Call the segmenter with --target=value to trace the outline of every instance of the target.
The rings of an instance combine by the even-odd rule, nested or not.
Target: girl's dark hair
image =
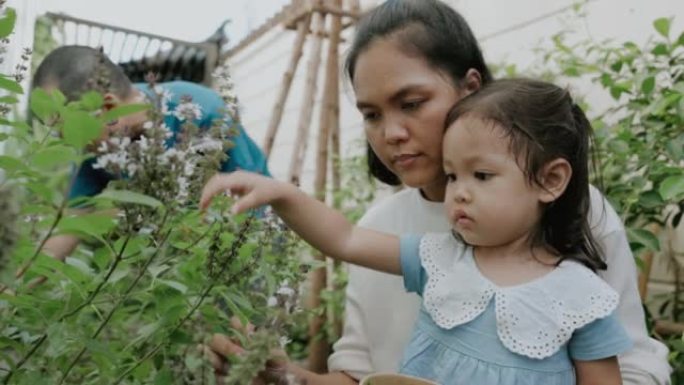
[[[544,208],[539,226],[532,238],[533,245],[544,245],[552,247],[563,259],[571,258],[579,261],[594,271],[608,267],[601,257],[600,248],[591,233],[588,217],[590,202],[589,177],[590,157],[590,143],[593,137],[591,125],[580,107],[574,103],[568,91],[549,83],[526,79],[507,79],[493,82],[458,102],[450,111],[445,122],[447,129],[457,120],[465,115],[495,122],[509,139],[511,152],[519,161],[521,168],[531,184],[542,185],[539,176],[544,166],[554,159],[562,158],[567,160],[572,168],[572,174],[568,185],[563,194]]]
[[[110,60],[101,50],[85,46],[62,46],[50,52],[43,60],[37,69],[33,78],[32,88],[57,87],[70,101],[79,99],[82,94],[88,91],[95,90],[102,92],[112,92],[118,97],[124,99],[128,97],[133,88],[132,84],[121,68]]]
[[[424,58],[431,66],[449,75],[456,87],[470,68],[479,71],[483,85],[492,80],[491,73],[486,65],[478,43],[464,18],[450,6],[438,0],[388,0],[365,15],[358,23],[356,33],[345,62],[345,69],[349,77],[353,80],[357,59],[370,45],[373,41],[391,36],[408,52]],[[370,174],[381,181],[391,185],[401,185],[400,179],[382,164],[368,144],[367,149],[367,160]]]

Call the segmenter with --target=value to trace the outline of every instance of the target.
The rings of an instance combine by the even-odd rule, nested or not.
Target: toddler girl
[[[567,91],[545,82],[518,79],[496,81],[457,103],[447,117],[442,159],[447,180],[445,210],[453,230],[446,234],[405,235],[398,237],[353,226],[340,214],[288,184],[245,172],[216,175],[204,188],[200,205],[205,208],[213,195],[227,190],[241,196],[232,208],[235,213],[269,203],[290,227],[316,248],[333,258],[402,276],[406,289],[422,296],[422,308],[401,366],[401,372],[447,384],[621,384],[616,356],[632,346],[614,312],[618,302],[618,294],[594,273],[606,267],[588,226],[590,123]],[[400,156],[412,150],[398,146],[396,162],[410,161]]]

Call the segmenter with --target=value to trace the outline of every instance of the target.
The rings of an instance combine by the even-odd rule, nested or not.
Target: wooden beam
[[[307,71],[307,75],[303,100],[297,134],[292,154],[288,180],[296,185],[300,184],[300,177],[306,152],[308,145],[308,139],[315,98],[321,55],[322,38],[318,35],[314,35]],[[325,27],[325,16],[319,13],[314,13],[312,22],[314,26],[314,31],[322,31]]]
[[[684,333],[684,323],[680,322],[676,322],[665,320],[656,320],[655,322],[654,329],[657,333],[663,336],[682,336]]]
[[[299,2],[293,2],[293,3],[283,6],[280,11],[264,22],[260,27],[253,31],[247,36],[244,38],[232,48],[223,54],[222,59],[224,60],[233,56],[247,47],[271,30],[273,28],[279,25],[285,21],[293,18],[293,15],[303,14]]]
[[[332,127],[330,123],[336,109],[335,102],[335,95],[338,91],[338,53],[341,30],[341,16],[332,15],[331,22],[330,38],[328,45],[327,60],[325,74],[324,94],[320,109],[319,124],[319,132],[317,144],[316,163],[316,172],[314,184],[314,190],[317,198],[323,202],[326,202],[326,190],[329,158],[328,149]],[[309,369],[315,372],[322,373],[327,371],[327,359],[330,351],[327,339],[316,338],[322,330],[327,318],[334,322],[334,319],[325,315],[333,316],[327,311],[312,317],[309,329]],[[320,306],[321,302],[320,295],[321,291],[327,288],[327,271],[322,267],[313,272],[311,279],[311,294],[316,297],[313,302]],[[319,261],[325,262],[327,257],[318,253],[314,258]]]
[[[311,22],[311,18],[306,18],[299,22],[297,33],[294,46],[288,67],[285,73],[284,73],[279,95],[277,96],[276,100],[267,131],[263,147],[267,159],[271,152],[282,116],[291,85],[299,63],[303,51],[303,47],[306,40],[306,36]]]

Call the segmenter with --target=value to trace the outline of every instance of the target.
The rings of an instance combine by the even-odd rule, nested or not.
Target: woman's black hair
[[[485,84],[492,80],[491,73],[486,65],[480,48],[469,26],[463,17],[450,6],[438,0],[388,0],[365,15],[358,23],[356,33],[345,62],[345,69],[350,79],[353,80],[357,59],[370,45],[373,41],[391,36],[408,52],[422,56],[431,66],[449,75],[456,87],[470,69],[476,69],[480,74],[482,83]],[[382,182],[392,185],[401,185],[401,180],[384,165],[368,144],[367,151],[367,160],[370,174]]]
[[[571,178],[563,194],[544,208],[539,226],[531,240],[533,245],[549,246],[563,259],[571,258],[579,261],[594,271],[608,267],[601,256],[601,251],[590,230],[589,219],[590,196],[589,177],[590,163],[593,159],[590,148],[593,136],[591,125],[581,108],[574,103],[568,91],[549,83],[527,79],[508,79],[493,82],[458,102],[450,111],[445,122],[447,130],[457,120],[465,115],[494,122],[509,139],[511,152],[519,161],[519,165],[531,184],[543,186],[539,178],[543,167],[551,161],[560,158],[567,160],[572,169]]]

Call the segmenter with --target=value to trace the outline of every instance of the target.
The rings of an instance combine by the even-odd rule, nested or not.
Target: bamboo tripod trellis
[[[340,158],[339,121],[339,48],[341,40],[341,33],[345,28],[354,24],[360,12],[359,0],[294,0],[227,53],[229,57],[244,49],[275,26],[280,25],[297,31],[288,66],[283,76],[281,85],[276,99],[264,142],[263,149],[267,157],[271,154],[291,86],[304,50],[304,45],[310,36],[311,43],[306,71],[305,88],[297,128],[297,134],[292,154],[288,177],[290,182],[299,185],[309,138],[317,90],[319,69],[321,65],[324,38],[328,39],[322,102],[319,109],[319,128],[316,152],[316,167],[314,185],[314,190],[318,199],[325,202],[327,193],[328,169],[332,170],[332,187],[335,192],[340,188],[340,171],[336,160]],[[319,337],[326,320],[326,313],[312,317],[309,326],[309,369],[318,372],[326,371],[329,352],[328,343]],[[311,309],[321,307],[321,291],[328,286],[326,269],[318,268],[310,273],[310,291],[306,306]],[[326,261],[325,256],[318,254],[313,257],[319,261]],[[340,320],[334,320],[338,325]]]

